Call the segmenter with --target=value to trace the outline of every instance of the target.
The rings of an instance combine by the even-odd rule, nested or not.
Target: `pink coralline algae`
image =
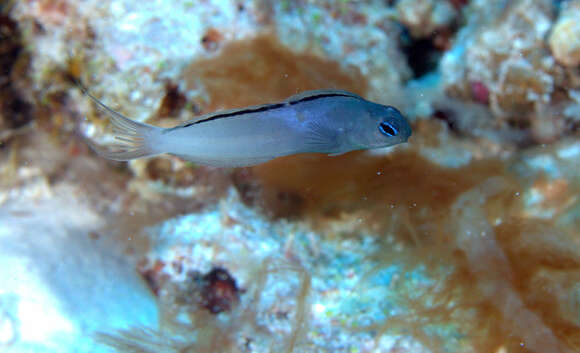
[[[490,94],[489,90],[485,84],[481,82],[477,81],[473,82],[471,82],[471,93],[474,100],[479,103],[486,104],[486,106],[489,102],[489,94]]]

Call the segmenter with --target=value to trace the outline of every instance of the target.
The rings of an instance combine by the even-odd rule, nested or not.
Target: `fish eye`
[[[389,137],[393,137],[397,135],[398,134],[398,130],[391,124],[387,122],[381,122],[378,127],[379,131],[384,135]]]

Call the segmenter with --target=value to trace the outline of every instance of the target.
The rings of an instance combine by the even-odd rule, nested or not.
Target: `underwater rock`
[[[39,193],[28,186],[28,192],[19,189],[20,196],[0,206],[0,321],[0,351],[65,352],[94,352],[94,334],[99,331],[136,325],[156,326],[157,321],[157,309],[153,297],[144,284],[138,277],[124,254],[119,251],[119,245],[103,234],[99,237],[96,232],[103,224],[103,219],[78,196],[83,190],[63,185],[56,188],[47,187]]]
[[[488,2],[472,1],[466,11],[466,25],[459,31],[456,43],[444,56],[441,63],[441,69],[444,89],[452,96],[464,100],[472,100],[489,106],[494,118],[493,123],[499,131],[520,131],[526,134],[526,139],[538,142],[551,141],[570,132],[570,128],[563,121],[562,108],[556,95],[557,91],[566,87],[561,68],[557,66],[546,45],[545,41],[555,17],[555,8],[552,1],[544,0],[535,1],[527,0],[519,0],[511,2],[500,1]]]
[[[162,203],[168,199],[172,199],[176,202],[185,203],[192,199],[199,200],[194,204],[201,205],[212,204],[225,195],[227,188],[230,184],[229,170],[202,166],[198,166],[175,157],[164,156],[161,157],[131,161],[129,167],[135,177],[129,182],[129,189],[139,195],[139,198],[151,201],[155,203]]]
[[[553,27],[549,39],[549,45],[556,60],[563,65],[571,67],[575,67],[580,65],[580,1],[579,0],[567,1],[562,3],[562,7],[557,21]]]
[[[188,345],[198,351],[214,351],[217,346],[222,351],[240,350],[248,344],[252,352],[274,347],[285,352],[307,352],[314,348],[320,352],[345,352],[364,347],[382,350],[410,349],[414,352],[428,352],[422,343],[407,336],[384,332],[373,337],[362,331],[352,332],[348,327],[380,325],[385,315],[390,316],[392,311],[403,312],[404,308],[396,308],[396,297],[414,289],[432,285],[432,280],[423,268],[416,268],[403,275],[398,264],[382,264],[370,259],[362,261],[365,256],[378,250],[376,239],[368,235],[336,241],[322,238],[307,227],[285,221],[273,221],[242,204],[234,190],[214,209],[171,219],[148,229],[152,242],[151,250],[139,265],[139,271],[147,276],[148,281],[155,284],[161,315],[160,326],[165,329],[151,333],[143,332],[138,328],[108,332],[103,342],[112,347],[138,347],[145,352],[152,352],[157,336],[168,342],[168,349]],[[210,312],[205,303],[218,299],[224,306]],[[404,276],[410,279],[400,294],[394,285]]]
[[[435,31],[451,25],[458,15],[456,8],[448,1],[420,0],[399,0],[396,4],[398,15],[398,20],[408,28],[412,36],[416,38],[422,38],[432,36]]]
[[[578,221],[578,200],[574,183],[580,149],[577,142],[570,139],[550,148],[537,148],[519,156],[510,171],[496,160],[455,168],[440,168],[406,152],[365,167],[371,160],[348,155],[328,160],[320,171],[320,161],[307,156],[287,158],[276,182],[264,167],[253,170],[269,183],[279,182],[278,190],[305,190],[306,209],[316,220],[303,213],[301,222],[271,220],[255,208],[244,206],[238,194],[233,191],[214,208],[168,220],[150,229],[151,249],[139,266],[158,295],[164,331],[143,331],[137,328],[108,333],[104,342],[113,347],[136,346],[151,353],[158,339],[168,342],[168,349],[190,344],[200,351],[211,350],[218,344],[234,350],[249,342],[255,351],[272,346],[298,352],[305,346],[324,352],[348,351],[356,347],[391,349],[398,340],[403,351],[421,352],[440,347],[458,347],[477,351],[512,350],[522,345],[533,351],[562,351],[577,330],[577,306],[566,312],[567,304],[576,305],[574,282],[580,267],[580,257],[573,230]],[[217,268],[226,269],[240,291],[229,289],[222,298],[234,298],[235,305],[217,314],[208,313],[199,294],[204,285],[203,274]],[[287,168],[303,158],[318,169]],[[255,203],[255,184],[239,189],[250,194],[248,200]],[[396,329],[408,329],[413,339],[401,341]],[[328,176],[346,174],[343,165],[351,165],[345,179],[335,181]],[[248,181],[240,174],[238,182],[244,185]],[[290,184],[305,178],[301,187]],[[202,333],[207,340],[192,341]],[[313,174],[321,180],[312,184]]]

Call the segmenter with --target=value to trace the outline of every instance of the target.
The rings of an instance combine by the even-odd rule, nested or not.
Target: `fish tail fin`
[[[158,150],[160,133],[165,129],[162,128],[134,121],[126,117],[110,108],[88,92],[83,89],[83,92],[87,95],[96,103],[98,107],[108,115],[113,129],[114,138],[121,142],[113,145],[109,148],[98,146],[93,143],[89,143],[90,147],[98,154],[103,157],[108,159],[120,161],[126,161],[142,157],[157,155],[165,152]]]

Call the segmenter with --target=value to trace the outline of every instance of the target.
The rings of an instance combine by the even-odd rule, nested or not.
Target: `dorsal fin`
[[[201,116],[195,119],[191,120],[179,125],[174,128],[179,128],[188,127],[197,124],[214,120],[224,118],[239,116],[246,114],[272,110],[283,107],[287,103],[275,103],[271,104],[267,104],[263,105],[251,106],[243,108],[231,109],[218,111]]]
[[[352,97],[358,99],[363,99],[362,97],[349,91],[333,89],[321,89],[319,90],[315,90],[305,91],[292,96],[286,99],[285,101],[292,105],[301,102],[313,100],[321,98],[340,96]]]
[[[340,96],[351,97],[358,99],[363,99],[362,97],[347,91],[330,89],[332,90],[317,90],[305,91],[290,97],[283,101],[283,102],[252,106],[242,108],[225,110],[211,113],[186,122],[171,129],[188,127],[194,125],[223,118],[227,118],[239,116],[250,113],[258,113],[278,109],[288,105],[294,105],[299,103],[323,98]]]

